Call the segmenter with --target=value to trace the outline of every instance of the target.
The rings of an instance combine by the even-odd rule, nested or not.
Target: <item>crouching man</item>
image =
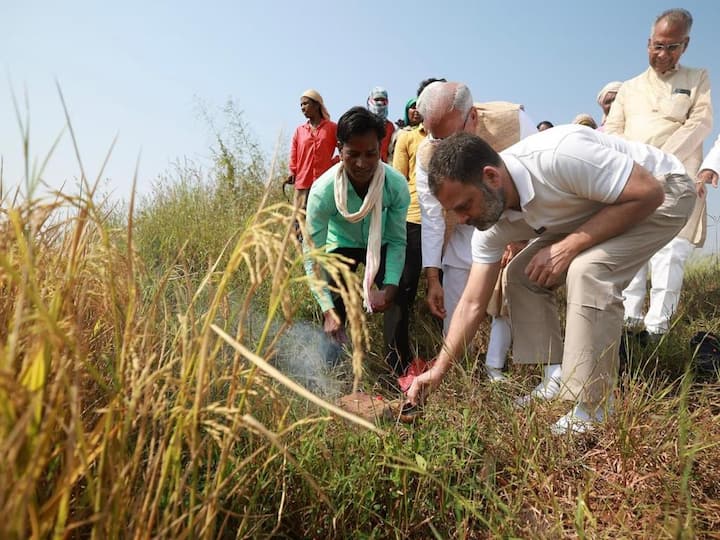
[[[402,374],[411,359],[407,325],[400,325],[394,311],[407,301],[404,292],[407,288],[400,283],[404,265],[406,246],[406,217],[410,199],[407,183],[404,176],[380,161],[380,143],[385,134],[384,122],[374,114],[360,107],[353,107],[338,120],[337,135],[341,162],[332,167],[311,185],[307,207],[307,229],[315,247],[347,257],[352,271],[361,263],[365,265],[363,285],[365,307],[371,312],[386,312],[384,335],[388,365],[398,374]],[[346,310],[340,295],[330,293],[328,287],[316,292],[316,298],[323,312],[324,331],[331,337],[343,342]],[[312,275],[312,265],[306,263],[306,271]]]
[[[607,415],[617,375],[619,343],[623,321],[622,291],[643,264],[682,229],[695,205],[695,189],[682,164],[674,157],[648,145],[623,140],[580,126],[568,125],[532,135],[499,154],[480,138],[462,132],[439,142],[430,163],[429,186],[441,205],[477,229],[473,236],[473,263],[467,284],[455,313],[442,349],[432,369],[416,379],[407,396],[415,404],[437,386],[478,328],[493,290],[505,246],[512,241],[531,241],[507,266],[507,289],[514,344],[513,356],[515,363],[543,363],[547,369],[543,392],[533,392],[533,397],[544,399],[559,397],[573,402],[575,406],[552,427],[553,433],[584,432]],[[555,302],[554,288],[564,282],[567,287],[567,311],[564,343]]]

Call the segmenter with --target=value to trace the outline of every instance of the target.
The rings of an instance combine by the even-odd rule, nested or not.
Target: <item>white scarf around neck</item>
[[[342,216],[351,223],[359,222],[372,212],[370,223],[366,253],[365,271],[363,281],[363,294],[365,307],[368,312],[372,312],[369,294],[380,266],[381,256],[383,191],[385,179],[385,169],[383,163],[379,162],[369,186],[368,191],[360,208],[354,213],[349,213],[347,209],[347,195],[350,182],[344,167],[341,161],[335,173],[334,194],[336,207]]]

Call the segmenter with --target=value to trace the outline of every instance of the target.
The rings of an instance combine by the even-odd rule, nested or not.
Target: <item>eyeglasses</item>
[[[472,105],[465,116],[462,126],[456,131],[451,133],[445,137],[439,137],[435,136],[430,132],[428,139],[434,142],[438,142],[448,137],[453,134],[465,131],[466,126],[472,112],[474,108]]]
[[[660,52],[664,50],[668,51],[670,53],[674,53],[680,50],[685,44],[684,40],[683,42],[666,44],[650,41],[649,48],[654,52]]]
[[[464,131],[465,129],[471,113],[472,112],[474,107],[472,106],[471,106],[468,111],[465,117],[462,127],[460,131]]]

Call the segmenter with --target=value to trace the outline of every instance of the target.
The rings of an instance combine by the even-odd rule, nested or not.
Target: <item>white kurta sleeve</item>
[[[720,136],[719,134],[713,146],[705,158],[699,170],[709,169],[720,175]]]
[[[445,229],[445,221],[442,206],[430,191],[428,183],[428,172],[422,167],[420,160],[416,160],[416,190],[421,211],[421,243],[423,267],[441,268],[441,263]]]

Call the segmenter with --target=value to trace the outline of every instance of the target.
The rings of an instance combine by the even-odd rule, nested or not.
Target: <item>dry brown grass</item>
[[[268,362],[277,335],[269,335],[272,320],[291,320],[295,310],[287,298],[290,286],[305,279],[297,275],[304,255],[293,233],[287,205],[261,206],[252,225],[239,232],[225,269],[210,268],[200,286],[166,275],[147,299],[142,297],[143,266],[132,251],[132,225],[126,230],[111,231],[102,210],[87,199],[58,196],[53,202],[32,201],[20,207],[7,208],[2,222],[0,268],[1,359],[0,385],[0,514],[0,538],[61,536],[132,537],[216,537],[232,521],[234,531],[250,531],[257,525],[251,485],[262,475],[282,477],[277,471],[296,462],[283,440],[304,427],[329,418],[324,415],[289,421],[289,403],[274,385],[281,382],[331,411],[342,412],[284,378]],[[244,323],[255,294],[266,281],[271,281],[266,323],[260,335],[246,336]],[[227,290],[232,276],[246,273],[248,286],[238,307]],[[355,316],[356,365],[364,345],[363,316]],[[332,509],[332,503],[312,477],[297,469],[322,503]],[[333,272],[347,272],[334,259],[319,255],[319,262]],[[345,276],[353,288],[358,286],[354,276]],[[224,508],[229,499],[236,510]],[[349,305],[359,305],[355,294]]]

